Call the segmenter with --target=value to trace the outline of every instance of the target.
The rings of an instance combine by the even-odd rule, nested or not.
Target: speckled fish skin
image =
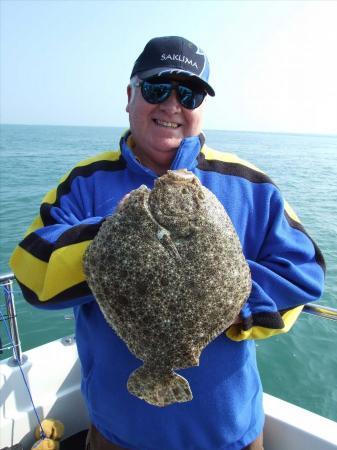
[[[251,290],[251,279],[249,267],[243,255],[239,239],[225,210],[214,194],[202,185],[194,174],[185,170],[171,171],[157,179],[152,191],[144,186],[131,192],[122,202],[116,212],[103,223],[97,235],[88,248],[84,257],[84,269],[88,283],[107,321],[121,338],[136,357],[145,363],[130,375],[127,385],[129,392],[153,405],[161,406],[192,400],[192,394],[187,380],[175,373],[174,369],[198,366],[201,352],[205,346],[226,329],[237,317]]]

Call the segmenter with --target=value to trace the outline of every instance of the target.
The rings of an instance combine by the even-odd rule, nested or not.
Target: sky
[[[0,78],[0,123],[96,126],[128,126],[128,116],[126,112],[126,88],[134,62],[148,41],[154,36],[179,35],[192,41],[205,51],[210,62],[211,71],[210,82],[217,95],[213,98],[206,98],[204,129],[325,134],[337,134],[337,1],[272,1],[220,1],[192,1],[36,0],[0,0],[1,9]]]

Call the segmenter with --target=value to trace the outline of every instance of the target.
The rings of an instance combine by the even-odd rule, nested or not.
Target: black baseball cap
[[[209,73],[209,63],[207,57],[203,51],[194,44],[183,37],[175,36],[167,36],[154,38],[149,41],[135,63],[130,78],[136,75],[143,80],[162,76],[166,78],[171,75],[181,78],[191,77],[191,79],[201,85],[210,96],[216,95],[213,89],[208,83]]]

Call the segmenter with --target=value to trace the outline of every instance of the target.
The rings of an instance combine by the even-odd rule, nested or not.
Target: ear
[[[132,89],[130,83],[127,87],[127,92],[128,102],[126,108],[126,112],[130,113],[129,112],[129,106],[131,99]]]

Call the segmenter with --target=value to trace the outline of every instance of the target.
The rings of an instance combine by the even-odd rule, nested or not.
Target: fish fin
[[[192,400],[193,396],[188,382],[186,379],[172,371],[170,371],[164,374],[159,374],[145,366],[142,366],[135,370],[129,377],[127,385],[129,392],[134,395],[150,404],[161,407],[180,402],[186,402]]]

